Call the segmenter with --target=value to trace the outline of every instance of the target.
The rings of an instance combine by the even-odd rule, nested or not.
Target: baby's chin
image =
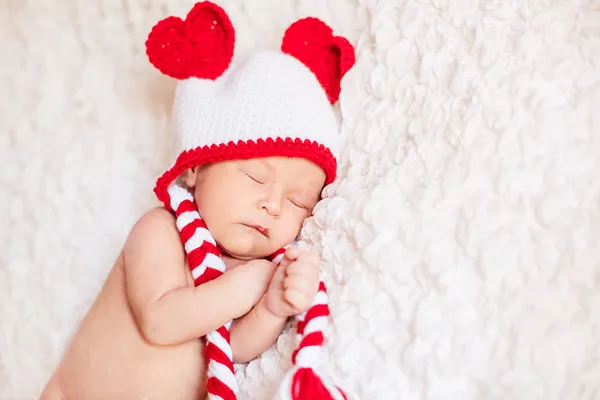
[[[235,237],[231,237],[223,238],[223,240],[216,240],[222,252],[231,257],[242,260],[248,260],[265,258],[271,255],[275,251],[266,246],[258,242],[257,240],[249,235],[235,235]]]

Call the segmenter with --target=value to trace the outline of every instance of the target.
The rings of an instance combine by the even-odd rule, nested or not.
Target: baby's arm
[[[283,259],[277,268],[271,280],[268,291],[258,304],[245,316],[234,322],[230,335],[234,362],[243,363],[251,360],[269,348],[277,339],[285,324],[287,317],[303,313],[308,310],[315,298],[320,284],[320,260],[317,254],[310,251],[302,252],[297,248],[293,246],[286,250]]]
[[[254,263],[254,270],[244,265],[197,287],[189,286],[184,266],[185,255],[175,223],[174,217],[165,209],[154,209],[142,217],[133,228],[124,247],[124,254],[127,290],[130,305],[141,332],[149,342],[158,345],[173,345],[196,339],[232,320],[245,314],[256,304],[266,289],[272,272]]]
[[[264,297],[250,312],[239,319],[233,322],[230,332],[230,340],[233,356],[234,363],[246,363],[261,354],[273,345],[282,331],[286,322],[287,318],[276,316],[267,309],[266,302]]]

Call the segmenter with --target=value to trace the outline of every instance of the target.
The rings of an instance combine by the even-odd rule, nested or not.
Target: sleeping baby
[[[184,20],[170,16],[154,26],[145,44],[150,62],[162,73],[178,80],[173,109],[173,123],[179,152],[172,166],[156,181],[155,194],[163,205],[144,214],[132,229],[98,297],[73,336],[63,358],[40,396],[44,400],[150,400],[235,399],[237,394],[233,364],[249,362],[275,343],[289,317],[297,316],[298,332],[302,339],[292,358],[296,368],[284,386],[289,399],[345,399],[345,394],[325,378],[319,378],[309,365],[323,342],[323,327],[328,315],[326,291],[320,277],[320,257],[293,245],[306,218],[310,216],[324,188],[336,178],[339,126],[332,104],[338,100],[341,79],[354,63],[354,49],[344,38],[333,36],[330,28],[316,18],[303,18],[287,28],[280,51],[261,51],[232,65],[235,32],[225,11],[211,2],[197,3]]]

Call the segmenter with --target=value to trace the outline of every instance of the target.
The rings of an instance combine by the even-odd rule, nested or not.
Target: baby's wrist
[[[266,318],[275,319],[282,320],[280,321],[284,321],[289,317],[285,315],[281,315],[273,310],[269,307],[266,293],[257,305],[258,310],[257,310],[260,314]]]

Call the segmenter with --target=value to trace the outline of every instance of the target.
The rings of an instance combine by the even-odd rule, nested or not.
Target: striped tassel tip
[[[286,374],[276,395],[275,400],[349,400],[345,393],[337,386],[324,377],[319,375],[315,370],[309,367],[295,367]]]
[[[345,393],[328,379],[318,374],[313,367],[318,363],[322,347],[324,343],[324,331],[327,327],[329,314],[328,299],[325,285],[322,280],[312,305],[307,312],[296,317],[299,342],[297,349],[293,352],[292,359],[294,367],[285,377],[277,393],[277,400],[349,400]]]

